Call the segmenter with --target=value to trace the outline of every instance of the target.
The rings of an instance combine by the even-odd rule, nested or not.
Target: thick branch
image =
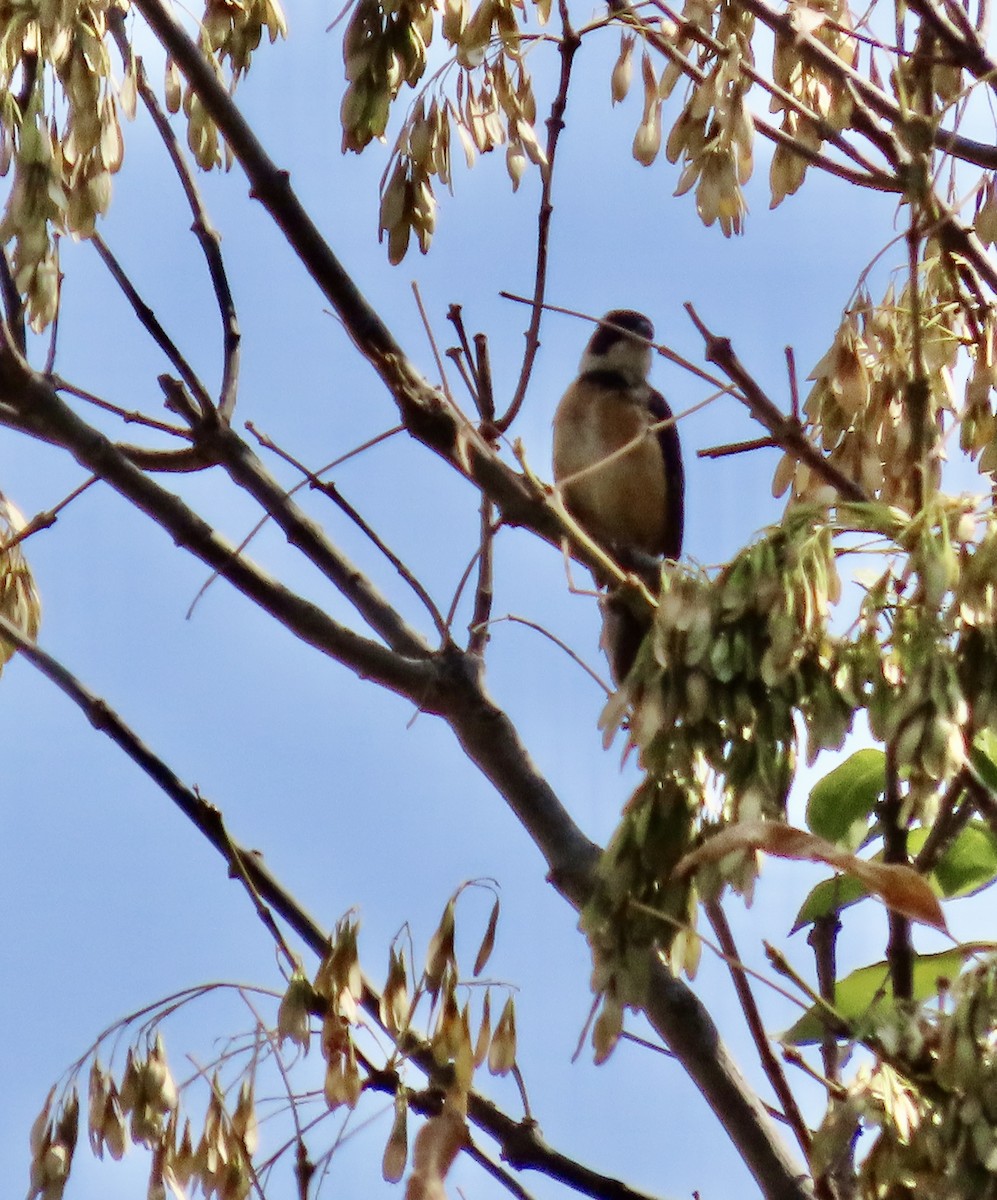
[[[269,871],[259,854],[238,845],[228,833],[221,811],[190,788],[138,736],[107,703],[84,686],[70,671],[23,635],[19,628],[0,614],[0,631],[35,667],[81,709],[94,728],[105,734],[152,779],[228,863],[230,876],[243,879],[254,894],[254,900],[270,905],[320,959],[328,952],[329,935]],[[594,1171],[547,1145],[533,1121],[516,1121],[485,1097],[473,1091],[468,1095],[468,1115],[472,1121],[500,1143],[503,1159],[518,1170],[533,1169],[599,1200],[649,1200],[645,1195],[618,1181]],[[406,1057],[436,1081],[441,1071],[425,1038],[406,1048]],[[362,1002],[367,1014],[380,1025],[381,997],[366,980]],[[268,919],[271,932],[276,929]]]
[[[274,164],[193,41],[159,0],[137,0],[137,7],[202,100],[249,179],[252,194],[266,208],[317,285],[338,314],[361,354],[369,361],[392,395],[408,431],[471,479],[498,505],[505,525],[527,525],[556,545],[563,533],[555,517],[540,504],[521,476],[509,468],[469,423],[420,374],[341,265],[294,193],[287,173]]]
[[[369,678],[393,691],[410,697],[429,690],[434,676],[430,664],[400,655],[332,620],[322,609],[294,593],[255,564],[239,556],[235,548],[173,494],[142,473],[101,433],[89,426],[67,406],[44,379],[7,356],[0,374],[0,400],[17,410],[17,419],[9,421],[23,432],[65,448],[73,458],[148,515],[181,545],[225,578],[306,643],[337,659],[363,678]]]
[[[217,424],[206,436],[206,444],[212,457],[223,466],[235,483],[251,494],[285,533],[289,542],[302,552],[350,600],[372,628],[382,636],[392,648],[405,655],[417,658],[427,656],[431,651],[424,639],[408,625],[372,584],[328,539],[319,525],[311,519],[273,479],[245,441],[226,424]]]

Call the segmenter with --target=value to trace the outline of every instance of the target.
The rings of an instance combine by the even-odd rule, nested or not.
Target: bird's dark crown
[[[588,349],[595,356],[604,355],[611,347],[625,336],[621,329],[635,334],[640,338],[652,341],[654,336],[654,328],[652,322],[643,314],[633,310],[620,309],[611,311],[602,318],[599,326],[590,341]]]

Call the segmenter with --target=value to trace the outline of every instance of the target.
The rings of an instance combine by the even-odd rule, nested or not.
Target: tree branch
[[[406,697],[430,692],[435,674],[430,663],[422,659],[407,658],[364,637],[332,620],[322,609],[291,591],[261,568],[239,556],[237,550],[183,502],[140,471],[106,436],[86,424],[64,403],[47,381],[10,353],[0,361],[0,398],[17,412],[8,416],[8,423],[23,432],[66,449],[78,463],[102,479],[170,534],[176,544],[186,549],[224,577],[307,644],[340,661],[363,678],[369,678]]]
[[[507,430],[519,412],[525,397],[539,345],[539,335],[547,278],[549,234],[553,210],[552,196],[553,172],[560,135],[564,127],[564,120],[574,57],[580,45],[580,37],[571,26],[566,0],[560,0],[559,6],[562,28],[562,35],[558,45],[561,66],[558,89],[547,120],[546,166],[542,173],[542,190],[539,208],[535,279],[530,321],[526,335],[526,347],[517,386],[507,411],[496,423],[500,431]]]
[[[128,40],[123,9],[111,8],[108,14],[108,23],[122,58],[126,64],[133,58],[137,89],[173,164],[194,219],[192,229],[204,256],[218,305],[222,325],[223,345],[223,372],[218,404],[219,415],[225,420],[231,420],[237,397],[239,372],[241,336],[234,300],[221,253],[220,237],[209,218],[189,165],[153,90],[149,84],[142,59],[136,55]]]
[[[860,486],[837,469],[805,435],[799,421],[784,415],[763,391],[739,361],[728,339],[715,336],[699,318],[692,305],[688,303],[684,306],[706,343],[706,358],[723,370],[736,386],[753,417],[768,430],[778,445],[807,465],[820,477],[836,489],[842,499],[858,502],[868,501],[869,497]]]
[[[18,627],[0,614],[0,633],[20,650],[24,657],[81,709],[95,729],[105,734],[161,789],[227,862],[230,876],[242,880],[268,929],[283,948],[283,939],[265,905],[270,905],[320,959],[328,952],[329,936],[269,871],[259,854],[240,846],[227,831],[221,811],[183,783],[104,700],[92,693],[68,670],[24,635]],[[645,1194],[592,1170],[547,1145],[533,1121],[516,1121],[479,1093],[472,1091],[467,1098],[469,1118],[499,1143],[503,1159],[517,1170],[535,1170],[597,1200],[650,1200]],[[440,1067],[426,1038],[414,1034],[412,1043],[405,1046],[405,1056],[437,1084],[441,1084]],[[361,1003],[368,1016],[380,1026],[381,996],[365,978]],[[390,1088],[383,1073],[373,1073],[372,1084],[393,1092],[398,1082],[392,1071]]]

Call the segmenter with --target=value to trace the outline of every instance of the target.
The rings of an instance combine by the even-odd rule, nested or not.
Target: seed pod
[[[513,1068],[516,1058],[516,1038],[514,998],[510,995],[507,999],[491,1041],[488,1059],[489,1070],[494,1075],[505,1075]]]
[[[614,105],[622,101],[627,95],[631,85],[633,72],[632,57],[636,36],[622,31],[619,56],[614,66],[611,77],[611,98]]]

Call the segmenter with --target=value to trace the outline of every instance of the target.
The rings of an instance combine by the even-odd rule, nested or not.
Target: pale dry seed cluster
[[[754,16],[728,0],[688,0],[688,17],[710,32],[720,51],[700,47],[698,67],[706,73],[702,82],[691,82],[687,99],[666,143],[666,155],[670,163],[681,161],[682,171],[675,193],[680,196],[694,187],[698,217],[708,226],[718,221],[725,236],[742,232],[747,209],[742,187],[752,175],[754,126],[745,98],[751,84],[743,69],[753,65],[752,37],[755,25]],[[659,90],[663,96],[669,93],[677,76],[674,64],[663,74]]]
[[[825,122],[836,132],[844,131],[852,118],[853,102],[842,82],[822,72],[804,57],[797,41],[778,37],[775,45],[772,80],[787,96],[772,95],[770,111],[782,113],[781,131],[808,149],[819,152],[825,140],[818,121]],[[842,0],[791,0],[789,15],[795,29],[801,34],[809,35],[822,44],[848,68],[855,66],[859,42],[850,34],[852,20],[848,4]],[[774,151],[770,169],[771,206],[775,207],[788,195],[794,194],[802,184],[809,164],[807,159],[785,144],[779,142]]]
[[[218,1076],[213,1079],[201,1136],[195,1147],[189,1120],[179,1131],[180,1107],[179,1093],[168,1064],[161,1035],[144,1053],[129,1049],[120,1085],[96,1057],[90,1070],[88,1092],[88,1131],[92,1151],[101,1159],[106,1152],[119,1161],[132,1141],[152,1151],[148,1196],[154,1200],[185,1193],[191,1186],[197,1186],[206,1200],[246,1200],[252,1185],[251,1160],[257,1146],[257,1122],[251,1081],[243,1080],[234,1112],[228,1113]],[[54,1093],[50,1094],[32,1132],[32,1168],[28,1200],[61,1200],[77,1142],[79,1103],[75,1088],[68,1093],[53,1116],[51,1110]]]
[[[31,640],[37,639],[41,616],[41,600],[33,577],[19,543],[3,549],[9,539],[24,529],[24,520],[18,510],[0,492],[0,613]],[[14,647],[0,637],[0,671],[15,652]]]
[[[453,48],[457,79],[454,97],[430,96],[426,88],[417,98],[399,133],[382,184],[379,223],[380,238],[387,236],[389,261],[396,264],[406,255],[413,232],[423,253],[427,252],[435,230],[437,205],[432,178],[451,188],[451,137],[456,128],[469,167],[477,155],[506,144],[506,166],[515,191],[529,161],[544,169],[547,160],[535,132],[536,109],[531,80],[523,62],[518,10],[523,10],[522,0],[482,0],[474,11],[465,0],[445,0],[441,20],[442,37]],[[385,135],[391,108],[403,85],[414,87],[425,73],[427,49],[434,31],[437,9],[434,3],[379,3],[375,0],[359,0],[352,12],[343,47],[348,86],[342,103],[343,149],[359,151]],[[538,20],[546,20],[550,4],[535,5]]]
[[[874,1144],[857,1162],[858,1194],[862,1200],[877,1200],[916,1192],[933,1200],[963,1200],[993,1196],[997,1160],[997,960],[992,956],[982,959],[941,992],[941,1005],[935,1012],[923,1008],[908,1018],[901,1029],[884,1029],[889,1051],[886,1061],[860,1070],[843,1095],[832,1100],[824,1121],[815,1134],[814,1150],[818,1168],[828,1168],[847,1151],[858,1121],[876,1134]]]
[[[917,475],[910,468],[910,454],[915,434],[911,389],[924,385],[926,409],[921,420],[922,454],[929,488],[938,487],[941,476],[940,422],[956,413],[953,373],[960,351],[968,345],[977,362],[965,393],[970,424],[961,434],[968,447],[978,452],[991,444],[985,437],[992,426],[991,389],[993,382],[991,318],[986,313],[972,314],[979,335],[974,342],[968,311],[952,270],[938,250],[928,249],[919,278],[916,299],[908,282],[897,297],[891,284],[881,304],[875,306],[864,290],[846,311],[832,345],[808,377],[815,382],[804,404],[807,429],[835,467],[871,495],[912,512],[920,503]],[[833,501],[835,491],[807,465],[787,454],[777,466],[772,492],[780,496],[792,485],[794,495],[823,503]]]
[[[26,300],[32,328],[42,330],[53,318],[58,307],[59,273],[54,234],[64,232],[80,237],[91,236],[97,217],[106,213],[111,197],[111,177],[122,165],[123,145],[118,112],[120,104],[130,113],[134,102],[134,81],[129,74],[119,96],[113,82],[106,40],[109,1],[50,0],[36,3],[10,3],[0,6],[0,137],[4,172],[14,163],[14,182],[0,225],[0,243],[14,242],[13,267],[16,286]],[[47,91],[52,85],[66,104],[57,106]]]
[[[10,0],[0,6],[0,174],[14,168],[13,184],[0,225],[0,244],[13,243],[12,262],[15,284],[25,301],[32,328],[40,332],[55,318],[59,300],[58,234],[87,239],[111,203],[111,179],[123,162],[124,147],[119,116],[134,116],[136,100],[135,61],[130,58],[120,87],[112,77],[108,38],[110,14],[128,9],[122,0]],[[287,31],[277,0],[209,0],[200,32],[200,44],[221,78],[223,62],[230,65],[233,82],[247,69],[265,28],[271,41]],[[188,122],[188,143],[199,164],[207,170],[224,162],[217,130],[191,88],[183,88],[174,65],[168,62],[166,96],[171,112],[183,106]]]
[[[287,35],[286,21],[278,0],[207,0],[198,38],[199,45],[220,82],[225,83],[224,64],[229,63],[232,89],[250,68],[253,52],[259,47],[265,29],[271,44]],[[176,113],[182,109],[186,118],[188,146],[202,170],[231,165],[230,153],[223,145],[218,130],[195,90],[184,82],[174,62],[166,58],[164,89],[168,112]]]
[[[428,1122],[429,1133],[416,1139],[408,1197],[440,1194],[433,1191],[433,1181],[444,1169],[438,1154],[455,1139],[455,1116],[461,1131],[475,1071],[486,1064],[493,1075],[506,1075],[516,1062],[516,1022],[514,999],[509,995],[494,1026],[491,1013],[491,988],[485,988],[477,1034],[472,1036],[471,1002],[458,1003],[460,979],[455,948],[456,910],[454,898],[447,905],[429,946],[425,971],[412,992],[404,953],[392,947],[379,1009],[380,1021],[397,1046],[389,1066],[401,1063],[411,1037],[410,1026],[421,999],[429,998],[432,1028],[428,1047],[448,1084],[444,1119],[438,1125]],[[292,976],[278,1012],[278,1035],[307,1051],[310,1045],[312,1013],[322,1011],[321,1049],[326,1065],[324,1096],[330,1110],[358,1105],[367,1077],[365,1063],[356,1046],[354,1030],[363,1022],[359,1006],[364,989],[358,954],[357,923],[348,917],[339,923],[312,985],[301,973]],[[395,1183],[403,1176],[408,1160],[407,1091],[400,1081],[395,1095],[395,1114],[382,1162],[383,1177]],[[475,962],[475,974],[485,965],[493,943],[497,907]],[[463,1143],[462,1131],[453,1151]]]

